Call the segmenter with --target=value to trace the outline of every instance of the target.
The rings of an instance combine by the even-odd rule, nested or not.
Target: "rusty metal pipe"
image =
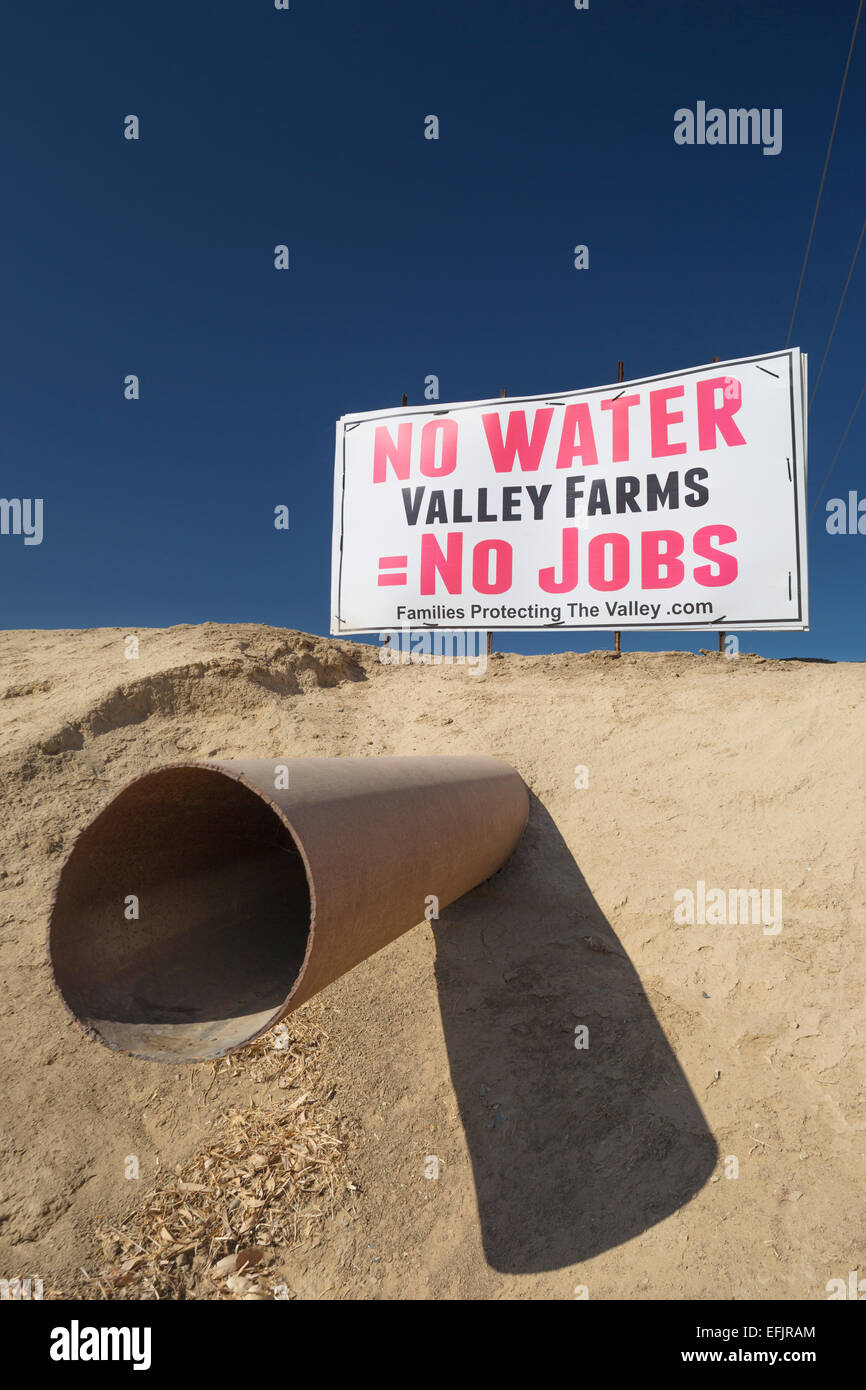
[[[515,849],[528,817],[528,794],[520,777],[507,763],[485,756],[266,759],[172,764],[154,769],[126,785],[82,830],[61,869],[51,910],[49,948],[54,978],[67,1008],[88,1033],[119,1052],[166,1062],[196,1061],[224,1055],[261,1035],[292,1010],[420,921],[432,895],[442,908],[492,875]]]

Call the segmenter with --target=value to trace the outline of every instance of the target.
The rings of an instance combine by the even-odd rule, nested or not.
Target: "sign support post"
[[[720,630],[718,634],[718,648],[719,654],[725,654],[726,640],[726,635],[725,631]],[[720,360],[718,356],[714,356],[712,360],[714,363]]]
[[[487,631],[486,638],[486,653],[488,657],[492,655],[493,651],[493,631]],[[505,399],[507,394],[506,389],[501,387],[499,394],[501,399]]]
[[[615,654],[621,654],[621,634],[619,630],[614,630],[614,650]],[[624,360],[618,361],[617,378],[618,383],[624,382]]]

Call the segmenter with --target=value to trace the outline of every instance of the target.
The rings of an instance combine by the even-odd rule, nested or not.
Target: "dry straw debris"
[[[102,1235],[106,1262],[94,1273],[86,1272],[78,1296],[107,1299],[268,1299],[291,1295],[268,1283],[268,1269],[276,1253],[291,1249],[325,1219],[341,1211],[353,1215],[357,1189],[350,1179],[347,1151],[352,1141],[351,1124],[337,1113],[316,1065],[321,1036],[321,1010],[308,1008],[255,1043],[214,1064],[208,1089],[227,1073],[274,1085],[287,1096],[283,1101],[228,1110],[220,1118],[213,1138],[160,1182],[136,1211]]]

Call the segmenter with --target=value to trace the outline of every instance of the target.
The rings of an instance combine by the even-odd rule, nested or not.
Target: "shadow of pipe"
[[[484,1249],[490,1266],[502,1273],[531,1273],[570,1267],[636,1236],[689,1202],[713,1173],[718,1152],[700,1108],[635,971],[591,893],[552,818],[533,795],[529,824],[517,852],[495,877],[450,907],[435,926],[437,983],[450,1067],[472,1163]],[[576,1048],[576,1027],[588,1028],[588,1047]]]

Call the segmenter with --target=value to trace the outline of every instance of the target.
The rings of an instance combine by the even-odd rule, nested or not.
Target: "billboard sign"
[[[346,415],[337,424],[332,565],[332,633],[359,633],[408,628],[515,630],[583,629],[686,630],[807,629],[805,354],[792,349],[602,387],[540,396],[421,406]]]

